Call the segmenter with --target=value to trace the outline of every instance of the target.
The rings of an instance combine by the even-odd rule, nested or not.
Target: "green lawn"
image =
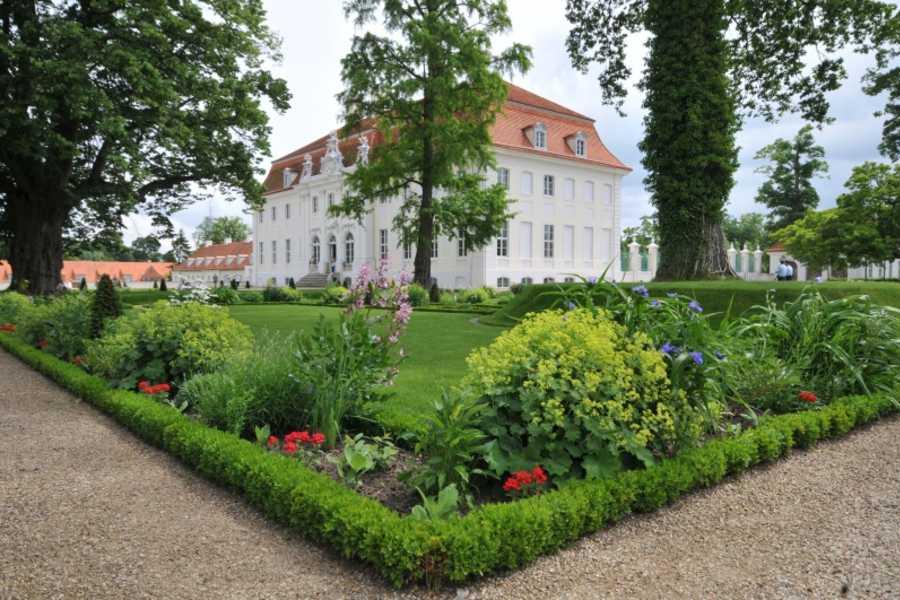
[[[400,343],[409,356],[401,365],[395,386],[390,390],[393,395],[385,404],[380,417],[393,431],[408,430],[416,425],[417,415],[428,408],[432,399],[438,397],[442,388],[452,386],[459,382],[465,372],[465,358],[472,349],[489,343],[501,332],[501,328],[471,323],[476,315],[429,312],[414,312],[408,329]],[[256,335],[263,335],[267,331],[297,331],[310,328],[322,315],[335,319],[341,309],[319,306],[287,305],[256,305],[246,306],[236,305],[228,308],[234,317],[250,326]]]

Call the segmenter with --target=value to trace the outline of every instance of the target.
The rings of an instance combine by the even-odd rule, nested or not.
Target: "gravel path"
[[[888,420],[838,442],[825,444],[649,515],[628,519],[524,570],[437,595],[414,589],[398,594],[385,587],[377,577],[268,522],[232,494],[209,484],[163,453],[147,445],[4,352],[0,355],[0,598],[350,598],[709,598],[900,598],[900,418]]]

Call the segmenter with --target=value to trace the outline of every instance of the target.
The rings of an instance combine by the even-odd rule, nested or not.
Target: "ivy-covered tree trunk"
[[[644,167],[649,171],[645,180],[659,217],[660,262],[656,278],[663,280],[700,279],[734,274],[728,263],[722,225],[725,204],[734,183],[733,174],[737,166],[734,138],[737,127],[734,101],[728,78],[728,48],[725,38],[727,22],[723,0],[649,0],[646,13],[647,27],[653,35],[644,83],[646,94],[645,137],[641,143]]]
[[[21,289],[30,294],[44,295],[57,292],[61,284],[61,273],[63,262],[63,252],[62,235],[68,212],[65,200],[54,200],[53,195],[42,194],[24,194],[10,195],[7,207],[8,213],[7,218],[9,227],[12,232],[9,256],[9,260],[13,273],[10,289]]]

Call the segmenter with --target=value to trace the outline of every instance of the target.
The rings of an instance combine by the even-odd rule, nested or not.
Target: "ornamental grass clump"
[[[487,406],[481,426],[490,440],[485,447],[485,460],[496,475],[525,470],[538,463],[557,481],[577,477],[597,478],[609,475],[637,460],[649,466],[656,458],[697,442],[703,431],[703,418],[687,401],[684,390],[672,391],[663,356],[647,336],[639,331],[629,336],[624,326],[613,321],[605,310],[578,309],[567,312],[552,310],[526,316],[521,324],[499,336],[490,346],[474,351],[467,359],[469,370],[462,384],[466,392]]]

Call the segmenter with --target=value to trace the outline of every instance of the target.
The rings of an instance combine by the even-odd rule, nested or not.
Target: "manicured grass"
[[[805,288],[810,287],[820,291],[826,298],[833,299],[854,295],[869,294],[876,303],[900,308],[900,282],[828,282],[820,284],[805,282],[757,282],[735,281],[694,281],[690,282],[663,282],[646,284],[652,296],[660,297],[672,291],[696,298],[708,313],[720,313],[713,319],[719,322],[729,308],[732,316],[739,315],[754,305],[764,304],[768,290],[775,290],[774,299],[779,302],[795,299]],[[556,289],[557,285],[538,284],[527,287],[493,315],[481,319],[483,323],[510,327],[528,313],[549,308],[554,299],[541,294]],[[623,284],[626,289],[637,284]]]
[[[458,383],[465,373],[465,358],[472,349],[488,344],[501,332],[501,328],[472,323],[475,315],[432,312],[414,312],[410,325],[400,342],[408,356],[402,363],[395,385],[389,391],[392,395],[385,403],[380,412],[380,418],[391,430],[400,431],[415,428],[419,416],[429,408],[432,400],[439,397],[442,388],[448,388]],[[229,307],[232,316],[250,326],[257,336],[269,331],[298,331],[310,329],[322,315],[329,319],[335,319],[342,309],[322,306],[282,305],[267,306],[263,305],[247,306],[236,305]]]

